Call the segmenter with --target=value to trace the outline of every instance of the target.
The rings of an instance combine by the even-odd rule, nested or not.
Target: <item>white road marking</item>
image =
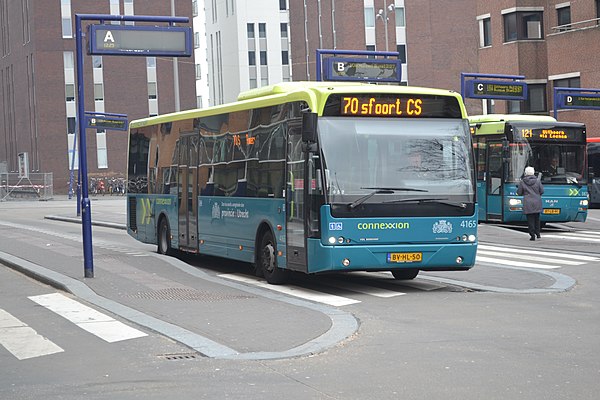
[[[63,295],[58,293],[35,296],[28,297],[33,301],[74,323],[79,327],[110,343],[125,340],[143,337],[148,335],[138,330],[130,327],[108,316]]]
[[[545,269],[554,269],[561,268],[561,265],[552,265],[542,264],[523,262],[512,260],[507,260],[499,258],[483,257],[477,255],[476,262],[482,261],[497,264],[503,264],[520,267],[534,268]]]
[[[0,309],[0,344],[4,347],[18,359],[23,360],[63,352],[63,349],[48,339],[40,335],[33,329],[4,310]]]
[[[596,261],[600,260],[600,258],[596,257],[576,254],[564,253],[560,253],[547,251],[543,251],[527,249],[519,249],[507,247],[503,247],[484,244],[479,244],[477,249],[492,250],[497,250],[503,253],[508,252],[525,254],[532,255],[541,255],[551,257],[557,257],[574,260],[592,261]],[[547,235],[542,236],[542,241],[544,236],[549,236]]]
[[[281,286],[283,285],[270,285],[265,280],[261,279],[239,274],[220,274],[219,277],[246,283],[256,286],[312,301],[327,304],[334,306],[342,306],[359,303],[360,301],[340,296],[333,295],[291,285]]]

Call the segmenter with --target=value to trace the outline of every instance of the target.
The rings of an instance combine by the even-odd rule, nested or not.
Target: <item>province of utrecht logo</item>
[[[221,215],[220,207],[219,203],[215,202],[213,205],[212,210],[212,218],[215,219],[220,219]]]
[[[432,232],[435,233],[452,233],[453,228],[451,223],[445,220],[440,220],[432,225]]]

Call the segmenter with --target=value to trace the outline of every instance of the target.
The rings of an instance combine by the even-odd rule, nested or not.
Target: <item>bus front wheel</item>
[[[278,267],[277,264],[277,250],[273,235],[270,230],[263,234],[260,242],[259,259],[259,266],[267,282],[271,284],[283,284],[287,279],[287,271]]]
[[[410,280],[414,279],[418,275],[419,271],[418,269],[401,269],[397,270],[392,270],[391,272],[393,276],[396,280]]]
[[[170,236],[170,230],[166,218],[162,218],[159,224],[158,235],[158,240],[157,253],[165,255],[170,255],[172,252]]]

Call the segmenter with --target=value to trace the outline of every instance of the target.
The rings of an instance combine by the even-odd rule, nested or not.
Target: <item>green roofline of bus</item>
[[[568,122],[560,122],[551,116],[541,115],[509,114],[486,114],[484,115],[474,115],[468,117],[469,123],[472,127],[476,126],[475,134],[481,134],[485,135],[492,134],[500,134],[504,133],[506,122],[550,123],[559,124],[562,126],[584,126],[580,123]]]
[[[374,84],[355,82],[326,82],[304,81],[302,82],[285,82],[241,92],[238,97],[238,101],[201,109],[193,109],[130,121],[129,129],[166,122],[170,122],[192,118],[208,116],[229,112],[253,108],[265,107],[295,101],[306,101],[312,110],[322,114],[322,109],[315,110],[318,104],[323,108],[325,98],[333,93],[368,93],[373,92]],[[459,93],[450,90],[392,85],[377,85],[377,93],[396,93],[425,94],[457,97],[461,108],[461,114],[466,118],[466,109]]]

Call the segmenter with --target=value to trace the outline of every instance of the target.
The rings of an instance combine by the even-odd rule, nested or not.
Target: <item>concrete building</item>
[[[30,172],[52,172],[54,177],[54,193],[66,193],[69,187],[70,167],[78,168],[77,153],[73,151],[76,129],[76,73],[75,14],[148,15],[172,16],[171,2],[160,0],[106,0],[100,1],[62,0],[58,1],[0,1],[0,163],[4,163],[8,172],[17,172],[19,152],[28,154]],[[175,111],[177,102],[181,109],[196,107],[195,85],[188,84],[195,78],[193,58],[179,59],[177,65],[179,84],[175,91],[174,76],[174,65],[172,58],[152,57],[84,56],[85,111],[127,114],[128,120]],[[124,176],[126,172],[127,136],[124,132],[87,130],[88,169],[91,176]],[[192,17],[192,1],[176,1],[175,15]],[[175,92],[179,92],[179,102],[175,101]]]
[[[235,101],[240,91],[256,88],[291,79],[291,72],[288,19],[288,0],[205,0],[206,30],[210,105],[215,105]]]
[[[196,105],[199,108],[207,107],[209,104],[209,90],[208,71],[207,52],[205,8],[204,10],[205,0],[192,0],[193,29],[194,33],[194,52],[196,80],[196,94],[197,98]]]

